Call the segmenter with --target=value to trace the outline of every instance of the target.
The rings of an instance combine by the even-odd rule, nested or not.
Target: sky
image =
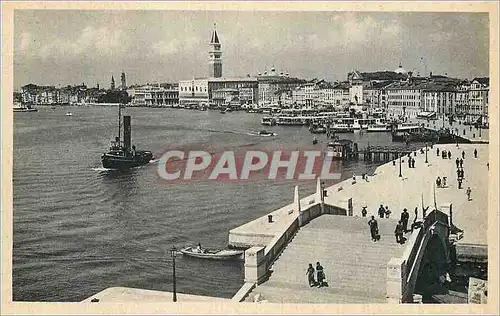
[[[454,77],[470,79],[489,75],[489,21],[487,13],[350,12],[220,11],[131,11],[109,10],[104,11],[76,10],[16,10],[14,18],[14,89],[29,83],[59,86],[84,83],[89,86],[109,87],[112,74],[118,83],[121,71],[127,73],[127,85],[151,82],[174,82],[208,75],[208,45],[215,22],[222,48],[223,77],[255,75],[273,67],[292,76],[308,79],[319,78],[331,81],[346,80],[347,73],[356,69],[361,71],[394,70],[401,64],[408,71],[419,73],[447,74]]]

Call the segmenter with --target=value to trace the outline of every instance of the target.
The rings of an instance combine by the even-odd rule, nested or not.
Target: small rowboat
[[[196,248],[192,247],[188,247],[180,250],[183,255],[199,258],[215,260],[225,260],[238,259],[242,257],[243,251],[241,250],[212,250],[204,249],[200,253]]]

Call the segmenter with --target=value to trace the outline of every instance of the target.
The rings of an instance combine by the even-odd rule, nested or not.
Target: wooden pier
[[[397,147],[383,146],[367,146],[367,147],[358,151],[354,150],[352,154],[352,159],[357,160],[361,159],[365,161],[374,162],[385,162],[397,159],[400,157],[408,156],[409,154],[413,156],[420,152],[422,149],[425,153],[425,148],[423,149],[419,147],[411,146],[401,146]],[[428,150],[432,148],[431,145]]]

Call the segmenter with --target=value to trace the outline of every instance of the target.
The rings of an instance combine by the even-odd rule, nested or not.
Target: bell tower
[[[222,61],[221,57],[222,55],[221,46],[216,30],[216,25],[214,22],[214,29],[211,36],[211,40],[209,46],[209,77],[213,77],[218,78],[222,77]]]

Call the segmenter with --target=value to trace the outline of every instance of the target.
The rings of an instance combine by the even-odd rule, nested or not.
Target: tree
[[[126,104],[130,102],[131,98],[126,91],[116,91],[109,90],[111,91],[108,91],[104,94],[99,96],[98,101],[98,103],[122,103]]]

